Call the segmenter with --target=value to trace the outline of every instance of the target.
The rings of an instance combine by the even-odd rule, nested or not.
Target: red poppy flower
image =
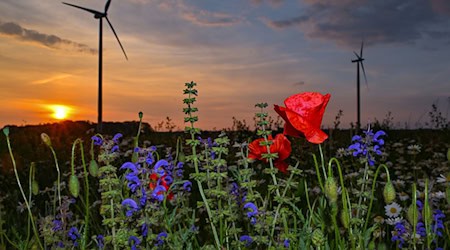
[[[303,134],[309,142],[319,144],[328,138],[328,135],[323,132],[320,128],[324,112],[330,98],[330,94],[323,95],[315,92],[304,92],[306,93],[301,93],[288,97],[284,102],[286,107],[282,107],[275,105],[274,110],[285,120],[284,133],[286,135],[297,137]]]
[[[275,166],[283,173],[287,173],[288,164],[284,160],[288,158],[291,152],[291,145],[289,140],[282,134],[277,134],[274,140],[271,135],[268,136],[268,140],[273,142],[270,146],[270,153],[278,153],[278,157],[274,161]],[[267,154],[267,146],[261,146],[260,144],[265,138],[260,138],[255,140],[249,144],[249,153],[248,158],[258,160],[262,160],[267,162],[267,159],[263,159],[262,156],[263,154]]]

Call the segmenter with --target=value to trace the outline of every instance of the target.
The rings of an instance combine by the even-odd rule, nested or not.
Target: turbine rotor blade
[[[106,14],[110,6],[111,2],[111,0],[108,0],[105,6],[104,13]]]
[[[367,89],[368,87],[369,89],[367,79],[365,71],[363,62],[362,61],[360,62],[361,66],[365,81]]]
[[[354,50],[354,53],[356,56],[358,60],[362,59]]]
[[[62,2],[63,4],[74,7],[79,9],[84,10],[93,14],[96,15],[104,16],[104,13],[102,13],[98,11],[94,10],[79,6],[64,2]]]
[[[362,41],[361,45],[360,54],[361,59],[363,55],[363,51],[364,41]]]
[[[126,59],[127,61],[128,59],[128,58],[124,49],[121,43],[117,34],[112,25],[107,16],[105,16],[106,19],[108,23],[116,38],[121,48]]]

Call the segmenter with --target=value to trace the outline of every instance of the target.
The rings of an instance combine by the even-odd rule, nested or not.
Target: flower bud
[[[179,162],[183,162],[184,164],[185,160],[185,155],[183,151],[180,151],[178,155],[178,160]]]
[[[317,247],[323,246],[325,242],[325,238],[321,229],[317,228],[313,231],[312,236],[312,240],[313,244]]]
[[[32,193],[33,195],[37,195],[39,192],[39,186],[37,181],[35,180],[33,180],[31,184]]]
[[[429,202],[425,202],[423,206],[422,212],[422,216],[426,222],[431,223],[431,222],[433,218],[433,213],[431,208]]]
[[[9,127],[4,127],[3,130],[3,132],[5,136],[9,136]]]
[[[407,219],[411,225],[417,225],[418,222],[419,212],[416,205],[415,204],[411,204],[408,209],[407,212]]]
[[[49,147],[51,147],[52,146],[50,137],[45,133],[42,133],[41,136],[42,141]]]
[[[73,197],[74,196],[76,198],[78,197],[79,193],[80,186],[79,181],[76,175],[71,175],[69,181],[69,190]]]
[[[139,118],[142,119],[143,117],[143,112],[141,112],[143,111],[139,112]]]
[[[89,168],[89,172],[91,176],[96,177],[98,176],[98,166],[97,162],[93,159],[90,161]]]
[[[333,177],[331,176],[327,178],[325,185],[325,194],[331,203],[336,203],[338,196],[337,185]]]
[[[342,211],[340,216],[341,222],[344,227],[344,228],[348,229],[349,227],[350,217],[348,212]]]
[[[450,163],[450,147],[447,152],[447,159]]]
[[[370,241],[370,242],[368,246],[368,249],[371,250],[375,250],[376,249],[376,245],[374,240]]]
[[[383,195],[385,203],[388,204],[392,203],[395,199],[396,198],[396,194],[395,189],[391,181],[388,181],[385,186],[383,191]]]

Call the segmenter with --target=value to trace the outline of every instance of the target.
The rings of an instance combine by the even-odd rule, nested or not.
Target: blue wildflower
[[[185,181],[183,185],[183,189],[188,192],[192,191],[191,190],[192,184],[190,181]]]
[[[156,239],[157,243],[156,241],[155,246],[158,246],[159,247],[163,245],[165,240],[165,238],[169,237],[168,236],[166,232],[162,232],[158,234]]]
[[[165,173],[165,168],[163,168],[163,166],[166,167],[170,164],[165,160],[159,160],[155,165],[153,169],[155,173],[156,173],[160,176],[163,176]]]
[[[63,242],[61,241],[59,241],[56,245],[57,248],[64,248],[65,247]]]
[[[256,216],[258,214],[258,210],[255,204],[251,202],[249,202],[244,205],[244,209],[250,209],[249,213],[248,211],[247,213],[247,217],[250,218]]]
[[[425,226],[423,222],[419,221],[416,226],[416,233],[420,235],[421,237],[425,237],[426,235],[426,230]]]
[[[92,136],[91,139],[93,141],[94,145],[99,146],[101,146],[103,143],[103,139],[102,141],[101,137],[97,136]]]
[[[387,134],[383,131],[378,131],[374,134],[370,128],[366,131],[364,131],[365,136],[363,137],[356,135],[352,137],[353,144],[348,147],[348,150],[352,151],[354,157],[358,157],[366,161],[371,166],[375,166],[375,162],[374,155],[381,155],[382,153],[381,149],[384,144],[384,140],[380,137]]]
[[[63,229],[62,227],[62,223],[61,220],[53,220],[53,226],[52,231],[54,232],[59,231]]]
[[[253,240],[251,236],[245,235],[244,235],[240,237],[240,241],[243,242],[245,242],[245,246],[248,247],[252,244]]]
[[[289,248],[290,244],[290,240],[289,239],[285,239],[283,243],[283,244],[285,248]]]
[[[72,240],[73,244],[75,247],[79,245],[78,244],[77,239],[80,238],[80,235],[77,228],[75,227],[71,227],[69,230],[68,235],[71,240]]]
[[[445,218],[445,214],[441,211],[442,210],[436,209],[433,214],[433,219],[432,230],[437,236],[442,237],[443,235],[442,230],[444,229],[444,225],[443,218]]]
[[[112,153],[119,151],[119,146],[118,145],[114,145],[111,150],[111,154]]]
[[[130,245],[131,249],[132,250],[137,250],[137,244],[138,246],[141,242],[138,237],[134,236],[130,236],[128,240],[128,244]]]
[[[116,133],[118,134],[114,135],[113,139],[112,139],[115,143],[119,143],[119,139],[123,136],[121,133]]]
[[[100,248],[98,249],[103,249],[104,247],[104,237],[103,235],[99,235],[96,237],[97,241],[97,246]]]
[[[133,213],[139,210],[137,204],[133,199],[127,198],[121,203],[123,207],[124,206],[127,207],[126,216],[129,217],[133,215]]]
[[[407,231],[403,223],[403,221],[400,221],[395,224],[393,235],[391,239],[394,242],[398,242],[398,247],[401,248],[402,248],[405,241],[403,237],[407,232]]]
[[[136,164],[131,162],[127,162],[125,163],[119,168],[120,170],[127,169],[128,169],[136,173],[138,172],[139,168],[140,167]]]
[[[142,236],[145,237],[147,237],[148,233],[148,225],[147,223],[143,223],[143,225],[141,227]]]
[[[160,202],[164,200],[164,192],[168,191],[167,190],[164,186],[160,185],[159,185],[157,186],[156,186],[152,193],[152,197],[157,200],[160,201]]]
[[[147,200],[147,194],[145,189],[143,188],[141,189],[142,195],[140,199],[140,203],[141,207],[145,207]]]

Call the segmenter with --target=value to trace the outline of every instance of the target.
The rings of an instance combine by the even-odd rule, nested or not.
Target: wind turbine
[[[64,2],[62,3],[94,14],[94,19],[99,19],[99,44],[98,79],[98,121],[97,128],[98,132],[102,132],[102,59],[103,55],[102,51],[103,49],[102,41],[103,27],[102,23],[103,18],[105,18],[114,34],[122,50],[127,61],[128,59],[126,53],[118,37],[116,32],[107,16],[107,12],[111,4],[111,0],[108,0],[105,5],[104,12],[102,12],[90,9],[72,4]]]
[[[364,76],[367,87],[367,80],[363,62],[364,61],[363,54],[363,41],[362,41],[359,56],[354,50],[354,53],[356,56],[358,58],[351,61],[353,63],[357,63],[357,122],[356,127],[358,132],[360,129],[361,124],[360,117],[360,66],[361,66]]]

